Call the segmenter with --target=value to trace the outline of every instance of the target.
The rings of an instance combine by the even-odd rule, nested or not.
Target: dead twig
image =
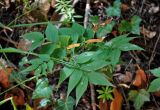
[[[10,39],[0,36],[0,40],[1,39],[7,42],[12,44],[17,48],[18,47],[18,43]]]
[[[160,108],[157,102],[156,101],[155,97],[154,97],[152,93],[151,95],[155,104],[157,108],[157,110],[160,110]]]
[[[86,5],[85,11],[84,22],[84,28],[87,28],[88,22],[88,18],[90,11],[90,0],[87,0]]]
[[[92,110],[96,110],[95,95],[94,85],[90,83],[90,87],[91,95],[91,102]]]
[[[156,54],[155,52],[157,47],[157,45],[160,39],[160,34],[159,34],[155,44],[153,49],[152,54],[151,56],[148,64],[150,70],[150,66],[152,62],[153,61]]]

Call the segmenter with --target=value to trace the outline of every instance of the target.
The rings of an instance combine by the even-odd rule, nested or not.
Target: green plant
[[[142,48],[129,42],[136,37],[129,37],[129,34],[125,34],[128,32],[135,34],[139,34],[139,30],[140,18],[136,16],[132,16],[131,22],[122,21],[118,27],[118,29],[121,34],[110,40],[106,41],[97,42],[90,44],[86,43],[87,40],[91,40],[95,38],[95,37],[101,39],[107,34],[111,33],[114,27],[119,24],[113,20],[109,23],[102,26],[95,32],[90,25],[85,29],[79,24],[75,22],[69,27],[56,28],[51,22],[48,22],[46,29],[44,33],[40,32],[32,32],[24,34],[23,38],[28,40],[32,43],[28,51],[24,51],[19,49],[13,48],[8,48],[0,49],[0,53],[18,53],[24,56],[19,63],[19,71],[14,72],[11,76],[13,80],[19,83],[15,86],[21,85],[22,86],[28,81],[35,79],[36,85],[35,89],[32,95],[32,99],[36,99],[40,98],[44,99],[40,103],[40,107],[43,107],[49,104],[54,104],[56,109],[63,110],[72,110],[74,105],[77,105],[80,99],[87,89],[89,83],[97,85],[107,86],[102,88],[102,90],[97,90],[100,94],[98,98],[102,98],[104,100],[112,100],[112,87],[114,87],[110,79],[112,79],[111,75],[115,67],[119,62],[121,55],[122,51],[139,50],[143,50]],[[70,0],[57,0],[56,9],[62,14],[66,15],[65,18],[70,21],[74,20],[74,15],[75,13],[72,5],[70,5]],[[69,79],[68,85],[67,96],[65,99],[58,99],[56,102],[52,101],[52,93],[61,86],[61,84],[67,79]],[[58,83],[56,87],[52,87],[49,83],[47,76],[53,73],[54,68],[60,64],[64,66],[61,69]],[[109,17],[120,16],[120,2],[115,0],[113,7],[109,7],[106,11]],[[75,89],[76,95],[76,101],[68,95]],[[100,22],[97,22],[98,18],[95,17],[92,21],[96,25]],[[32,78],[25,77],[32,72],[33,74]],[[38,25],[36,23],[34,24],[30,24],[25,26]],[[71,45],[78,44],[77,48]],[[130,29],[126,28],[126,23],[129,28]],[[69,45],[71,48],[67,48]],[[4,91],[1,95],[6,92]],[[105,72],[102,70],[106,70],[107,69]]]
[[[13,100],[13,97],[8,97],[10,98],[5,99],[1,101],[0,100],[0,105],[1,105],[7,102],[7,101],[11,101],[11,103],[13,107],[14,110],[18,110]]]
[[[75,11],[72,5],[71,4],[71,0],[56,0],[56,6],[55,4],[56,10],[57,12],[61,12],[59,13],[64,16],[66,22],[67,21],[74,21],[74,18],[77,17],[81,17],[79,16],[74,15],[75,13]]]
[[[25,76],[34,70],[34,75],[37,80],[36,88],[32,96],[33,99],[37,98],[41,98],[50,99],[53,90],[48,84],[47,75],[53,72],[54,65],[59,64],[63,64],[64,66],[60,73],[60,76],[57,88],[65,79],[69,78],[67,98],[75,87],[76,90],[76,104],[78,104],[79,100],[86,90],[88,85],[88,83],[92,83],[96,85],[113,86],[108,80],[107,76],[103,74],[100,70],[105,67],[111,65],[114,67],[119,61],[120,56],[122,51],[137,50],[143,50],[143,49],[133,44],[129,43],[135,37],[128,37],[127,38],[128,34],[121,35],[116,37],[109,41],[96,43],[92,49],[92,47],[88,50],[86,50],[79,54],[79,49],[87,45],[82,41],[89,39],[84,37],[85,31],[89,30],[85,29],[80,25],[76,23],[73,23],[72,27],[62,28],[58,29],[49,22],[45,32],[46,37],[44,37],[43,33],[37,32],[33,32],[27,33],[22,37],[32,42],[32,44],[29,48],[28,52],[17,49],[12,48],[0,49],[0,52],[11,53],[20,53],[26,55],[22,60],[19,65],[21,69],[18,73]],[[81,46],[76,49],[74,48],[70,50],[65,49],[71,44],[81,42]],[[35,51],[38,47],[40,51]],[[31,55],[32,59],[27,58]],[[68,54],[72,57],[67,58]],[[25,66],[26,64],[29,65],[27,68]],[[89,31],[92,31],[91,27]],[[91,35],[90,38],[94,38]]]
[[[116,16],[120,16],[121,15],[121,11],[120,6],[121,8],[121,4],[120,0],[115,0],[113,4],[113,6],[111,6],[108,8],[106,8],[106,11],[107,15],[111,17]]]
[[[140,110],[140,109],[146,101],[150,101],[150,94],[144,89],[139,89],[141,90],[136,91],[138,90],[132,90],[129,92],[129,96],[128,99],[134,102],[134,106],[136,110]]]
[[[99,94],[98,99],[102,99],[104,103],[105,102],[109,100],[113,100],[112,91],[113,93],[113,88],[106,86],[108,87],[102,87],[102,89],[96,90]]]
[[[153,80],[149,86],[148,91],[149,92],[156,92],[160,90],[159,84],[160,80],[160,68],[156,68],[151,70],[150,70],[152,74],[156,77],[157,77],[157,78]]]

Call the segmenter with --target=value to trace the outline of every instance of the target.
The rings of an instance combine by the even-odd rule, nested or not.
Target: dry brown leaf
[[[35,4],[37,4],[38,8],[45,14],[47,14],[49,10],[51,5],[48,0],[35,0]]]
[[[152,39],[156,34],[156,31],[151,31],[143,27],[141,27],[141,33],[148,38]]]
[[[56,0],[51,0],[51,5],[54,9],[55,8]]]
[[[100,27],[101,27],[112,22],[112,18],[110,19],[105,20],[103,23],[102,23],[98,25],[96,25],[92,27],[95,33]]]
[[[136,72],[136,76],[134,81],[133,84],[134,86],[139,87],[143,87],[141,86],[145,87],[146,86],[147,78],[145,73],[144,70],[140,69],[139,68]]]
[[[67,49],[71,49],[77,47],[81,46],[80,45],[80,43],[75,43],[77,44],[72,44],[68,46],[67,45]]]
[[[126,12],[129,8],[130,7],[126,4],[123,4],[122,2],[121,7],[122,12]]]
[[[125,74],[119,73],[118,78],[120,82],[127,83],[132,81],[132,73],[127,71]]]
[[[16,48],[23,50],[24,51],[28,51],[32,44],[32,42],[26,39],[20,39],[20,41],[18,43],[18,47]]]
[[[13,97],[13,99],[15,103],[17,106],[21,106],[25,104],[25,96],[23,90],[19,88],[15,88],[13,89],[9,92],[5,94],[5,99],[11,97]]]
[[[121,93],[115,88],[113,91],[114,97],[113,101],[111,103],[110,110],[121,110],[123,98]]]
[[[102,110],[109,110],[109,104],[107,102],[103,102],[103,99],[100,99],[99,104],[99,109]]]
[[[13,68],[6,68],[6,70],[2,69],[0,69],[0,84],[3,86],[1,87],[8,88],[10,84],[9,81],[9,74],[12,72]]]
[[[86,41],[85,42],[85,43],[90,44],[91,43],[102,42],[103,40],[103,38],[98,38],[100,39],[90,39]]]

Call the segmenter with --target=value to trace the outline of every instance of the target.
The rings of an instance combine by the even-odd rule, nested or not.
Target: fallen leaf
[[[146,37],[150,39],[151,39],[156,35],[156,31],[151,31],[143,27],[141,27],[141,33]]]
[[[118,74],[118,78],[121,83],[127,83],[132,81],[132,73],[127,71],[125,74],[120,73]]]
[[[25,50],[23,51],[28,51],[32,44],[32,42],[26,39],[20,39],[20,41],[18,43],[18,49]]]
[[[2,58],[0,58],[0,70],[4,68],[3,67],[7,68],[8,66],[6,61]]]
[[[6,68],[6,70],[2,69],[0,69],[0,84],[3,86],[1,87],[8,88],[10,85],[9,80],[9,76],[13,69],[14,68]]]
[[[55,8],[56,2],[56,0],[51,0],[51,7]]]
[[[75,43],[77,44],[72,44],[68,46],[67,45],[67,49],[71,49],[77,47],[81,46],[80,45],[80,43]]]
[[[100,99],[99,104],[99,109],[102,110],[109,110],[109,103],[107,102],[103,102],[103,99]]]
[[[121,7],[122,12],[127,12],[125,11],[129,10],[129,6],[127,4],[123,4],[122,2]]]
[[[131,87],[126,84],[118,84],[118,86],[123,87],[129,89]]]
[[[35,4],[37,4],[38,8],[45,14],[47,14],[49,10],[51,5],[48,0],[35,0]]]
[[[114,98],[112,102],[111,103],[110,110],[121,110],[123,98],[121,93],[120,93],[115,87],[113,91],[114,97]]]
[[[6,99],[10,97],[13,97],[13,99],[15,103],[17,106],[21,106],[25,104],[25,96],[23,90],[19,88],[15,88],[5,94],[4,98]]]
[[[90,39],[86,41],[84,42],[88,44],[91,43],[102,42],[103,40],[103,38],[98,38],[100,39]]]
[[[4,0],[5,8],[9,9],[7,8],[9,8],[11,4],[10,5],[10,0]]]
[[[151,6],[149,10],[147,11],[151,14],[156,13],[160,11],[160,7],[159,6],[155,6],[155,4],[151,4]]]
[[[145,73],[144,70],[140,69],[139,68],[136,72],[135,81],[134,79],[133,85],[137,87],[145,87],[146,86],[147,78]]]
[[[100,27],[101,27],[108,24],[112,22],[113,19],[111,18],[112,19],[108,19],[103,22],[103,23],[96,25],[92,27],[95,33]]]

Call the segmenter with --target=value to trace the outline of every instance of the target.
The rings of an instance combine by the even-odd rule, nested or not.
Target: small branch
[[[84,24],[84,28],[87,28],[88,22],[88,18],[90,11],[90,0],[87,0],[86,5],[85,11]]]
[[[153,61],[156,54],[155,53],[157,46],[158,43],[160,39],[160,33],[159,35],[154,46],[154,48],[152,52],[152,55],[151,55],[148,65],[150,69],[150,66],[152,62]]]
[[[139,11],[139,15],[141,13],[144,5],[145,0],[142,0],[142,4],[140,10]]]
[[[0,40],[1,39],[12,44],[17,48],[18,44],[18,43],[10,39],[8,39],[4,37],[0,36]]]
[[[155,97],[154,97],[152,93],[151,95],[155,104],[157,108],[157,110],[160,110],[160,108],[157,102],[156,101]]]
[[[96,105],[95,98],[95,94],[94,85],[90,83],[90,87],[91,95],[91,102],[92,110],[96,110],[96,106],[95,103]]]

